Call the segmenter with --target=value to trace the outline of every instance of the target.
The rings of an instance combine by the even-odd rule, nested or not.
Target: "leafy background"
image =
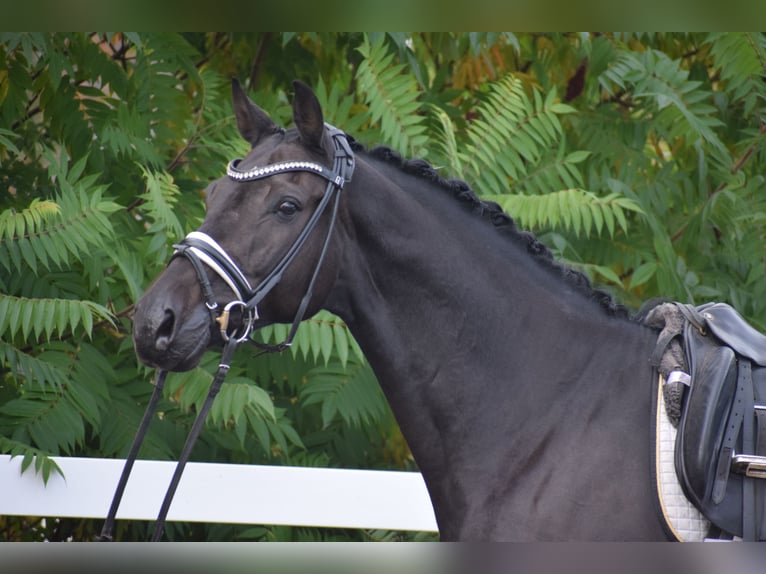
[[[297,77],[315,87],[328,120],[367,144],[386,143],[406,155],[424,157],[448,176],[466,179],[483,197],[496,202],[551,247],[557,257],[581,269],[635,310],[647,298],[660,295],[687,302],[728,301],[761,329],[766,329],[764,142],[766,35],[754,33],[473,33],[198,33],[182,34],[75,33],[69,34],[0,34],[0,449],[20,457],[44,481],[57,469],[49,455],[124,457],[151,391],[152,372],[137,363],[130,338],[132,306],[153,276],[164,267],[175,241],[198,226],[203,216],[202,192],[209,180],[219,177],[227,161],[246,152],[233,124],[228,78],[239,76],[255,100],[279,122],[289,124],[291,83]],[[302,325],[292,350],[281,355],[257,358],[241,349],[194,453],[194,460],[243,463],[410,470],[417,469],[363,355],[341,320],[324,311]],[[210,352],[196,371],[169,377],[162,406],[141,454],[143,458],[175,459],[209,383],[216,356]],[[178,540],[430,540],[427,533],[170,523],[167,537]],[[0,517],[1,540],[88,540],[100,530],[101,521],[49,517]],[[116,535],[119,540],[146,540],[150,523],[120,521]],[[263,340],[278,340],[287,327],[278,324],[262,331]]]

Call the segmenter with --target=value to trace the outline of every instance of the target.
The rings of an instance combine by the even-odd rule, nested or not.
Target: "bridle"
[[[346,134],[333,126],[325,124],[334,146],[333,166],[331,170],[321,164],[309,161],[286,161],[246,170],[239,169],[240,159],[232,160],[227,167],[227,176],[235,182],[250,182],[289,172],[307,172],[315,174],[327,180],[327,186],[320,202],[295,240],[272,270],[253,288],[245,274],[228,253],[209,235],[196,231],[190,233],[180,242],[174,246],[175,250],[171,258],[184,257],[192,264],[201,288],[205,304],[224,341],[221,359],[206,399],[199,411],[180,456],[157,518],[151,540],[159,541],[163,534],[165,520],[184,468],[203,426],[207,415],[227,373],[237,345],[247,340],[253,332],[254,322],[259,318],[258,303],[281,282],[283,274],[298,254],[326,210],[331,205],[328,227],[319,256],[305,293],[299,304],[290,329],[285,340],[275,345],[253,342],[265,352],[278,352],[290,347],[312,298],[314,287],[328,249],[337,217],[340,193],[346,183],[351,181],[355,165],[355,159]],[[161,395],[167,371],[160,370],[155,381],[153,393],[130,449],[107,516],[98,540],[111,541],[118,508],[133,465]],[[223,306],[219,305],[214,295],[207,269],[211,270],[225,282],[234,294],[234,298]],[[242,320],[238,326],[230,326],[230,315],[235,308],[241,310]]]
[[[219,244],[207,234],[196,231],[190,233],[178,244],[174,246],[176,250],[172,258],[183,256],[191,262],[197,275],[207,307],[214,321],[219,324],[219,330],[225,342],[234,336],[242,342],[250,334],[253,322],[258,318],[258,304],[281,280],[284,272],[298,254],[327,208],[332,203],[328,228],[312,277],[297,310],[287,339],[281,343],[273,346],[275,351],[281,351],[290,346],[312,296],[315,283],[329,244],[337,215],[340,193],[345,183],[350,182],[355,165],[354,157],[345,132],[326,124],[334,145],[333,169],[329,170],[320,164],[307,161],[287,161],[244,170],[239,169],[240,159],[231,160],[227,168],[227,177],[238,182],[249,182],[267,178],[278,174],[303,171],[315,174],[327,180],[327,186],[322,199],[304,227],[281,259],[267,275],[253,288],[240,268]],[[236,297],[221,310],[213,294],[206,267],[210,269],[225,281]],[[239,306],[243,315],[243,326],[232,333],[228,330],[229,312]]]

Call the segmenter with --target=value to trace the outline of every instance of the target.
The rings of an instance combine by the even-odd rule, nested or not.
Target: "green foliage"
[[[372,371],[365,363],[355,360],[350,364],[332,363],[325,366],[319,366],[309,371],[307,385],[300,391],[304,407],[320,403],[323,427],[328,427],[338,414],[347,425],[358,427],[384,418],[383,399],[382,394]]]
[[[766,39],[763,34],[746,33],[719,33],[711,34],[706,40],[710,47],[710,53],[714,61],[715,67],[727,88],[719,93],[738,105],[742,105],[743,111],[746,116],[760,111],[766,92],[762,79],[763,72],[766,67]]]
[[[81,324],[85,334],[91,335],[95,319],[111,322],[110,314],[106,308],[94,302],[69,299],[27,299],[0,294],[0,330],[10,341],[20,333],[23,340],[38,340],[44,335],[48,341],[54,336],[62,336],[68,331],[76,331]]]
[[[46,480],[58,470],[50,455],[124,457],[151,392],[152,373],[137,364],[130,339],[131,308],[151,279],[166,265],[174,241],[199,225],[204,215],[204,190],[230,160],[248,152],[232,119],[229,77],[244,79],[252,97],[281,124],[290,123],[293,78],[314,86],[328,121],[369,145],[384,143],[406,156],[425,156],[446,175],[465,179],[485,199],[497,202],[523,227],[533,230],[559,257],[603,283],[630,307],[658,294],[687,302],[729,301],[760,328],[766,329],[766,264],[762,258],[766,223],[765,163],[766,37],[763,33],[536,34],[434,33],[84,34],[0,34],[0,451],[23,457],[23,465]],[[414,469],[414,464],[363,354],[342,320],[322,311],[302,324],[290,352],[260,357],[251,349],[240,348],[193,455],[200,460],[341,467]],[[176,458],[218,362],[212,351],[193,372],[171,375],[141,456],[165,459]],[[430,535],[257,526],[173,524],[167,530],[177,540],[418,540]],[[48,521],[47,537],[87,539],[101,527],[95,521]],[[258,333],[263,342],[282,342],[289,327],[275,324]],[[121,524],[120,539],[146,539],[141,525]]]
[[[0,448],[4,452],[9,454],[13,457],[18,456],[23,456],[21,467],[22,473],[31,467],[40,475],[45,484],[47,483],[52,473],[62,474],[61,470],[54,460],[47,455],[43,451],[30,447],[26,444],[17,442],[13,440],[0,436]]]
[[[700,139],[717,151],[726,153],[725,148],[713,129],[724,125],[715,115],[716,110],[712,104],[712,94],[702,86],[702,82],[689,80],[690,71],[682,67],[682,60],[671,60],[667,55],[656,50],[648,50],[641,53],[625,52],[601,75],[601,84],[608,93],[613,94],[616,89],[625,90],[628,85],[635,102],[642,105],[642,114],[652,114],[651,125],[663,138],[671,142],[686,137],[691,145]],[[644,98],[648,98],[649,102],[643,102]]]
[[[345,324],[337,317],[326,311],[320,311],[311,318],[302,322],[298,328],[291,349],[293,357],[300,355],[304,360],[311,358],[315,363],[321,359],[325,366],[336,355],[344,368],[352,352],[358,361],[364,361],[364,355]],[[278,344],[287,339],[290,325],[280,324],[274,324],[261,329],[258,334],[262,343]]]
[[[571,231],[577,237],[582,236],[601,235],[602,231],[607,230],[610,237],[614,237],[616,228],[624,233],[629,232],[626,211],[642,213],[641,208],[632,200],[614,193],[601,197],[590,192],[578,189],[565,189],[540,196],[514,195],[506,194],[494,196],[485,196],[485,199],[498,202],[507,212],[514,214],[515,219],[525,228],[540,228],[551,227]]]
[[[563,130],[557,115],[570,113],[574,110],[565,104],[558,102],[556,93],[552,90],[543,98],[538,90],[534,89],[532,99],[527,95],[522,81],[511,75],[492,84],[487,98],[483,100],[477,111],[480,117],[471,123],[467,134],[466,151],[462,153],[461,164],[468,166],[467,174],[459,174],[475,183],[476,187],[486,193],[509,193],[514,186],[514,191],[538,193],[544,190],[558,189],[562,186],[575,187],[579,182],[579,172],[573,166],[583,159],[581,153],[569,154],[565,158],[563,153],[549,153],[563,138]]]
[[[169,256],[167,248],[169,242],[180,241],[184,235],[182,226],[174,211],[179,198],[180,192],[178,186],[174,183],[172,175],[166,172],[154,173],[139,165],[141,171],[145,181],[146,192],[138,196],[142,202],[142,209],[146,211],[149,219],[152,223],[149,232],[152,236],[152,240],[148,246],[147,253],[156,253],[158,258],[165,259]]]
[[[381,36],[374,44],[366,36],[363,43],[358,49],[364,58],[357,71],[358,88],[369,107],[370,123],[374,125],[380,123],[381,138],[395,149],[407,155],[422,153],[421,149],[427,140],[423,118],[418,112],[421,106],[417,100],[417,84],[414,78],[404,73],[405,64],[392,64],[395,54],[389,51],[385,42],[385,37]]]

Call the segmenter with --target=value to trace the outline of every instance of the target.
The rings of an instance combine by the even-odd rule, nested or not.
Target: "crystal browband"
[[[263,167],[257,167],[244,171],[238,169],[237,167],[241,160],[237,159],[230,161],[227,167],[227,175],[231,178],[238,181],[250,181],[259,179],[280,173],[295,171],[312,171],[321,175],[325,175],[326,168],[319,164],[311,162],[299,161],[292,161],[276,163]]]

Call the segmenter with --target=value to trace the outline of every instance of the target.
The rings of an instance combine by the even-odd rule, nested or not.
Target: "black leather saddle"
[[[675,450],[675,468],[680,483],[688,499],[720,530],[746,540],[766,540],[766,337],[751,326],[730,306],[722,303],[711,303],[697,307],[675,303],[684,318],[681,334],[691,381],[683,396]]]

